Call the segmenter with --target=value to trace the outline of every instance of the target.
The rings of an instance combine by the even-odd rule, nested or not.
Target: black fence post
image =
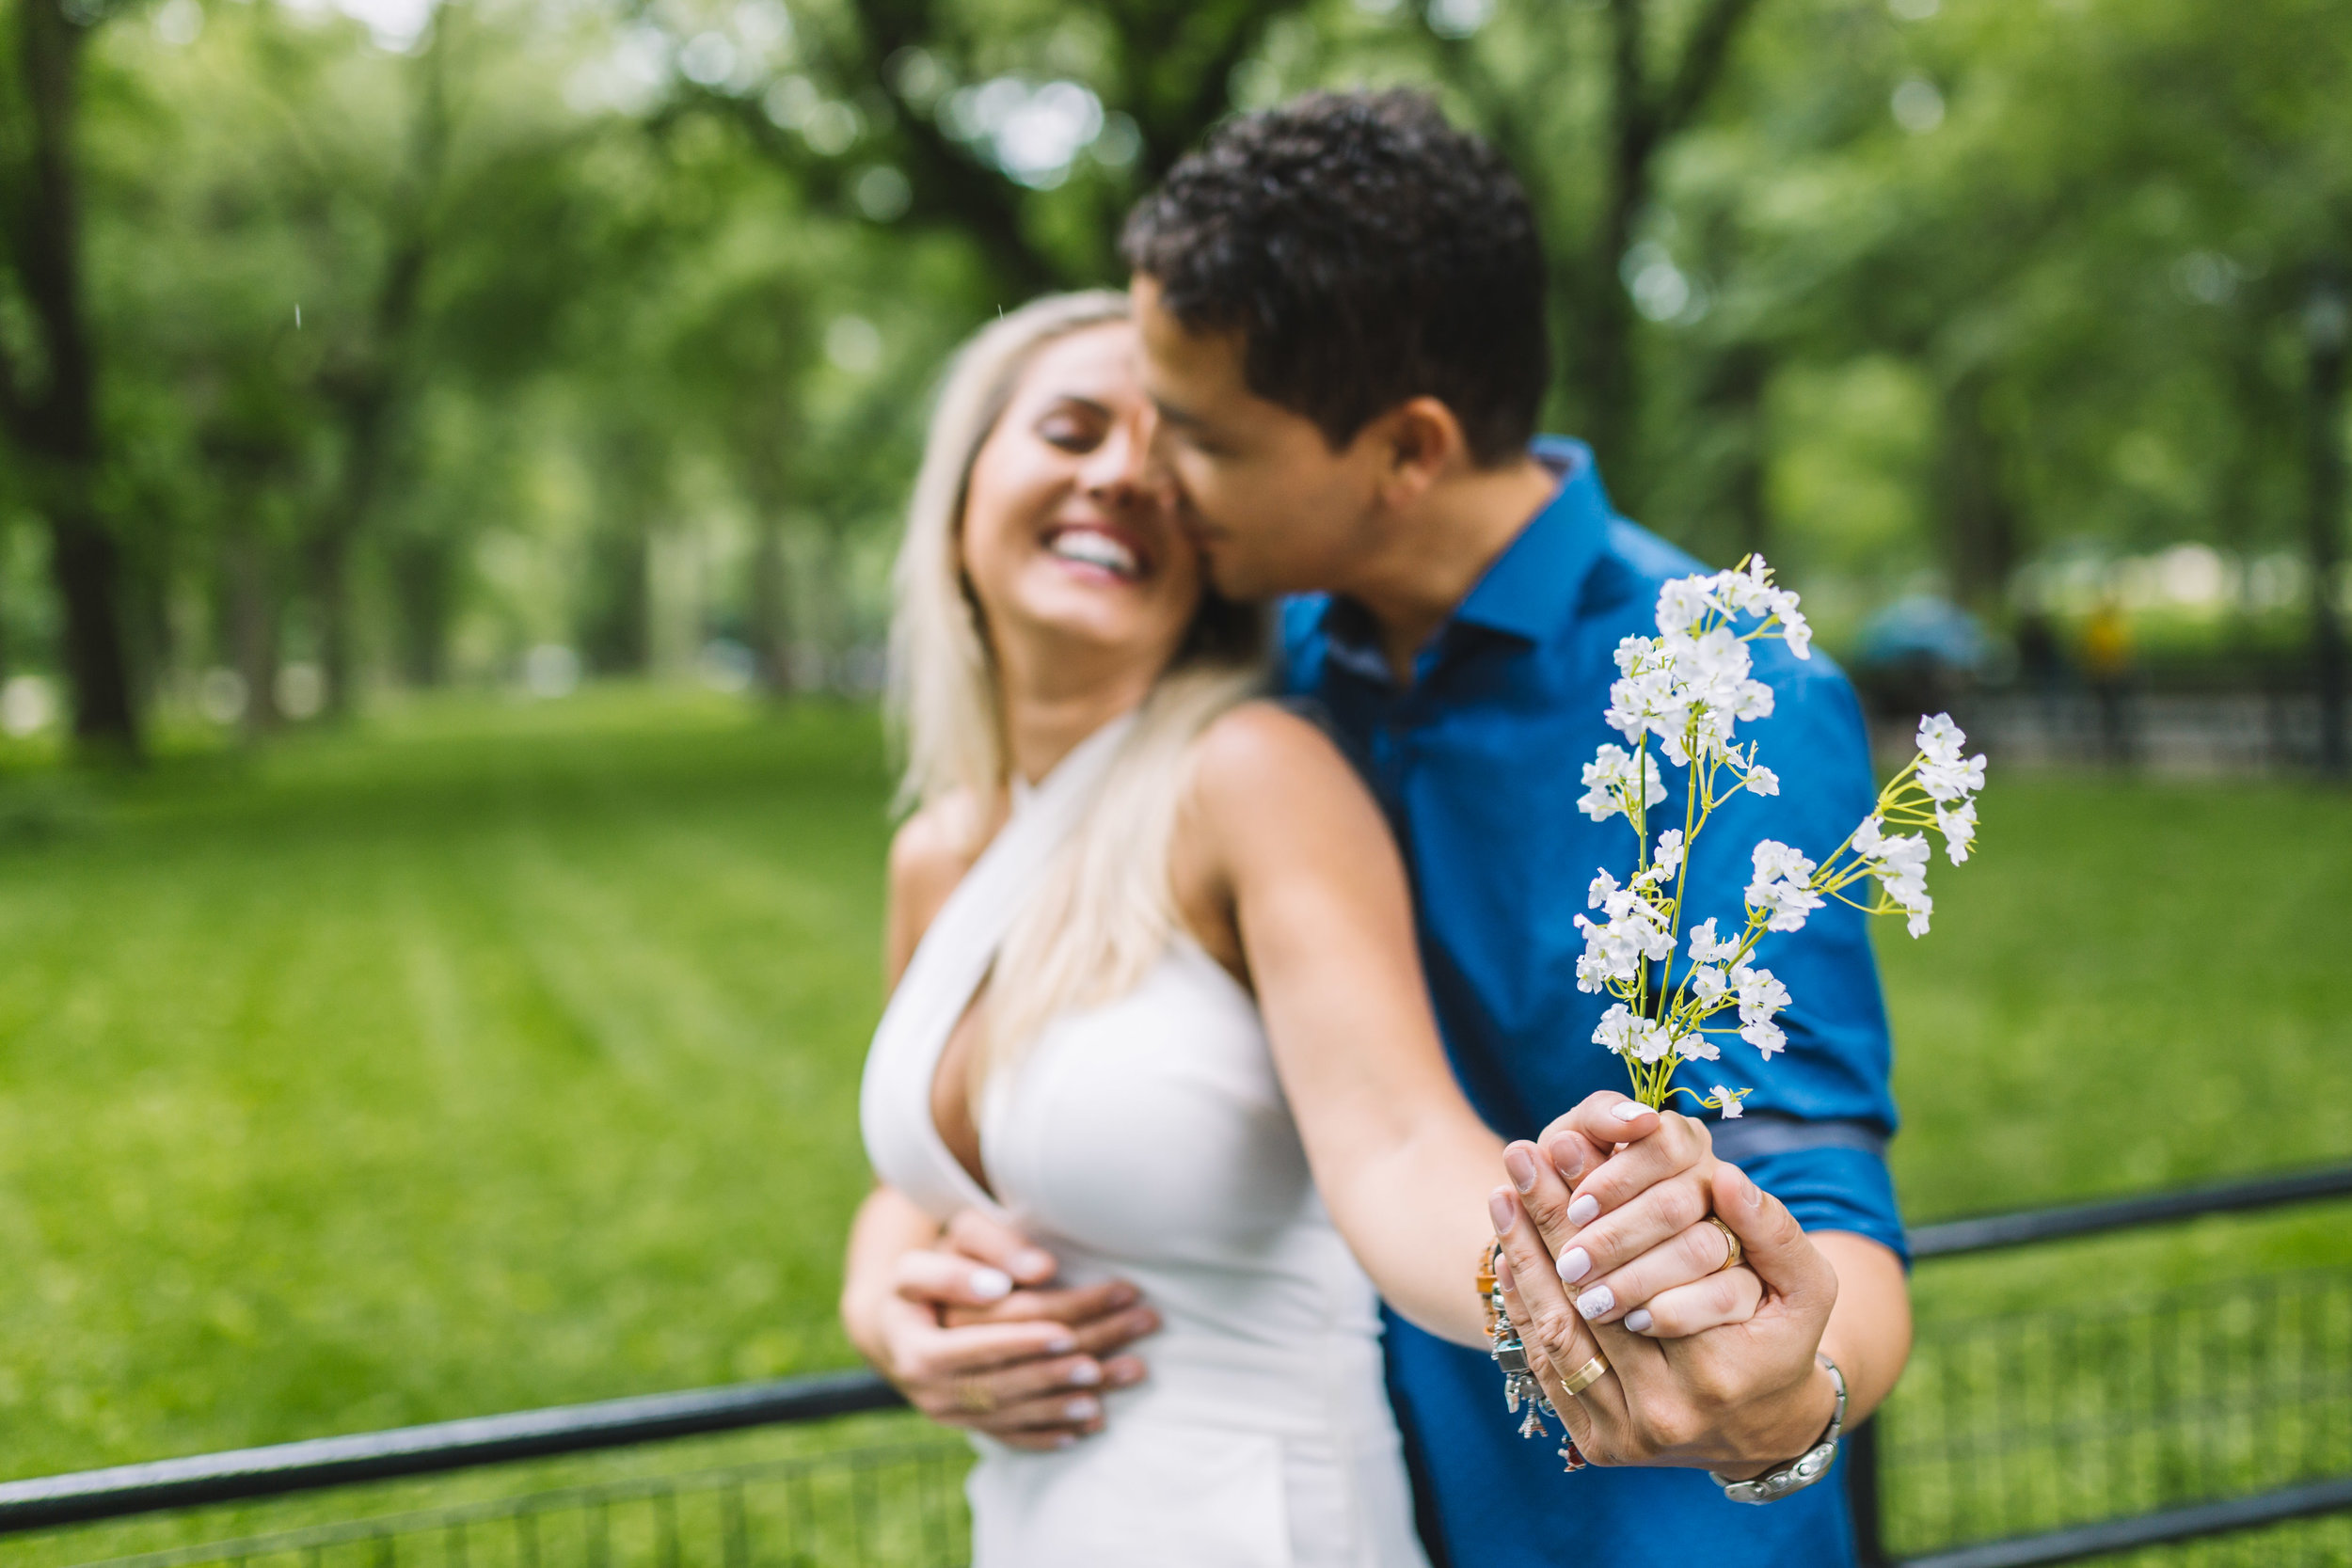
[[[1844,1471],[1843,1480],[1859,1568],[1885,1568],[1889,1561],[1883,1532],[1877,1428],[1873,1420],[1867,1420],[1845,1435],[1840,1447]]]

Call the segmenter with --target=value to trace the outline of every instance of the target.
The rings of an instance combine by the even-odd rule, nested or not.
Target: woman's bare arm
[[[1276,1063],[1327,1209],[1387,1300],[1412,1322],[1456,1343],[1484,1344],[1484,1321],[1470,1284],[1478,1254],[1493,1240],[1486,1196],[1501,1176],[1502,1144],[1465,1101],[1442,1053],[1423,988],[1405,872],[1381,816],[1343,758],[1312,726],[1266,705],[1251,705],[1221,719],[1203,738],[1178,846],[1180,894],[1187,868],[1203,874],[1226,895],[1242,955],[1268,1029]]]

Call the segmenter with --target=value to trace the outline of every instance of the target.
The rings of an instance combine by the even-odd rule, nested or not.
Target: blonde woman
[[[1456,1090],[1426,1008],[1405,876],[1378,812],[1345,762],[1313,727],[1261,701],[1262,615],[1215,596],[1149,452],[1154,414],[1138,388],[1125,296],[1097,293],[1042,300],[989,326],[956,361],[935,419],[899,562],[893,653],[912,814],[892,847],[888,961],[895,992],[867,1063],[861,1117],[879,1186],[854,1230],[843,1311],[853,1338],[887,1372],[913,1379],[887,1326],[898,1261],[965,1210],[1014,1226],[1047,1249],[1066,1289],[1129,1281],[1158,1316],[1148,1376],[1124,1388],[1056,1323],[968,1328],[996,1381],[932,1379],[919,1402],[943,1416],[1023,1400],[1037,1420],[984,1439],[970,1486],[978,1568],[1110,1562],[1411,1567],[1424,1562],[1382,1373],[1375,1289],[1410,1320],[1467,1346],[1485,1343],[1472,1265],[1493,1238],[1489,1200],[1505,1150]],[[1652,1115],[1610,1095],[1589,1106],[1591,1140],[1668,1146]],[[1613,1209],[1672,1166],[1675,1181],[1708,1180],[1687,1149],[1607,1200]]]

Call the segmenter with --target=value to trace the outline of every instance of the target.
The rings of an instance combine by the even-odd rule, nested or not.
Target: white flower
[[[1960,763],[1966,736],[1947,713],[1922,717],[1916,734],[1917,748],[1930,762],[1947,765]]]
[[[1709,579],[1698,576],[1670,580],[1661,588],[1656,610],[1656,623],[1661,634],[1669,636],[1683,632],[1702,618],[1710,608],[1708,593]]]
[[[1614,977],[1614,970],[1610,960],[1604,955],[1588,951],[1579,957],[1576,965],[1577,987],[1580,991],[1597,994],[1605,990],[1609,980]]]
[[[1611,1007],[1603,1016],[1593,1036],[1594,1042],[1604,1046],[1613,1053],[1625,1054],[1632,1042],[1635,1022],[1629,1007],[1621,1003]]]
[[[1711,1097],[1719,1107],[1722,1117],[1725,1119],[1737,1119],[1743,1115],[1740,1095],[1725,1086],[1719,1084],[1710,1085]]]
[[[1744,895],[1749,910],[1767,913],[1768,929],[1791,932],[1802,928],[1810,911],[1823,906],[1823,900],[1809,885],[1817,864],[1790,847],[1770,839],[1757,843],[1752,855],[1755,876]]]
[[[1948,763],[1932,760],[1922,763],[1916,775],[1921,786],[1931,798],[1939,801],[1950,801],[1963,799],[1982,789],[1985,780],[1986,760],[1982,753],[1964,762],[1955,760]]]
[[[1717,1060],[1721,1054],[1719,1049],[1699,1030],[1694,1029],[1674,1038],[1674,1051],[1683,1060]]]
[[[1969,856],[1977,826],[1976,808],[1973,800],[1967,800],[1955,807],[1937,806],[1934,814],[1938,830],[1946,838],[1947,856],[1954,864],[1963,863]]]
[[[1637,636],[1628,636],[1620,640],[1613,656],[1616,666],[1622,674],[1629,674],[1655,651],[1656,643],[1652,639]]]
[[[1684,834],[1680,829],[1667,831],[1661,835],[1653,859],[1653,866],[1664,876],[1671,877],[1681,865],[1684,850]]]
[[[1726,961],[1735,956],[1740,946],[1740,939],[1736,937],[1717,941],[1715,919],[1710,918],[1691,929],[1689,936],[1689,945],[1692,958],[1698,964],[1713,964]]]
[[[1605,744],[1598,748],[1594,762],[1584,765],[1581,778],[1588,793],[1578,802],[1581,809],[1597,822],[1624,812],[1635,771],[1635,754],[1614,745]],[[1643,800],[1644,810],[1664,800],[1666,792],[1656,758],[1645,752],[1641,756],[1644,782]]]
[[[1729,984],[1722,969],[1710,964],[1703,964],[1694,968],[1687,978],[1693,994],[1702,1005],[1711,1010],[1729,990]]]
[[[1719,601],[1729,611],[1767,616],[1777,592],[1771,585],[1772,569],[1760,555],[1750,555],[1744,572],[1734,568],[1719,574],[1713,580],[1713,587]]]
[[[1588,909],[1602,908],[1610,896],[1619,891],[1619,885],[1614,879],[1606,869],[1601,869],[1589,885],[1588,892]]]
[[[1770,1021],[1760,1021],[1743,1024],[1740,1032],[1742,1038],[1756,1049],[1767,1062],[1776,1053],[1786,1049],[1786,1034],[1777,1024]]]
[[[1664,1058],[1674,1048],[1674,1040],[1664,1025],[1655,1021],[1643,1020],[1635,1026],[1633,1052],[1637,1059],[1645,1064],[1653,1064]]]
[[[1782,639],[1791,653],[1800,659],[1809,660],[1810,655],[1809,644],[1812,633],[1807,620],[1795,607],[1795,594],[1789,594],[1787,608],[1780,612],[1783,625]]]
[[[1785,879],[1809,880],[1816,864],[1790,846],[1769,839],[1758,842],[1752,850],[1752,863],[1755,879],[1758,883]]]
[[[1753,968],[1743,964],[1731,970],[1730,978],[1738,992],[1739,1012],[1743,1023],[1751,1024],[1769,1021],[1791,1000],[1786,987],[1768,970]]]
[[[1930,928],[1930,919],[1931,911],[1931,902],[1923,895],[1917,905],[1909,910],[1906,925],[1909,934],[1915,939],[1926,934]]]
[[[1778,777],[1773,770],[1759,764],[1751,764],[1743,781],[1744,786],[1759,796],[1776,796],[1781,792]]]

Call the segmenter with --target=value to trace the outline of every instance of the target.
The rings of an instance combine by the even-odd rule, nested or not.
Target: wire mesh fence
[[[1902,1385],[1880,1415],[1881,1510],[1886,1548],[1897,1559],[2255,1493],[2352,1472],[2352,1273],[2333,1270],[2252,1278],[2092,1312],[2057,1310],[1924,1327]],[[2311,1521],[2133,1558],[2152,1563],[2352,1561],[2352,1521]]]
[[[958,1568],[969,1560],[968,1530],[961,1482],[971,1456],[961,1440],[945,1436],[670,1476],[635,1478],[97,1560],[107,1568]]]

